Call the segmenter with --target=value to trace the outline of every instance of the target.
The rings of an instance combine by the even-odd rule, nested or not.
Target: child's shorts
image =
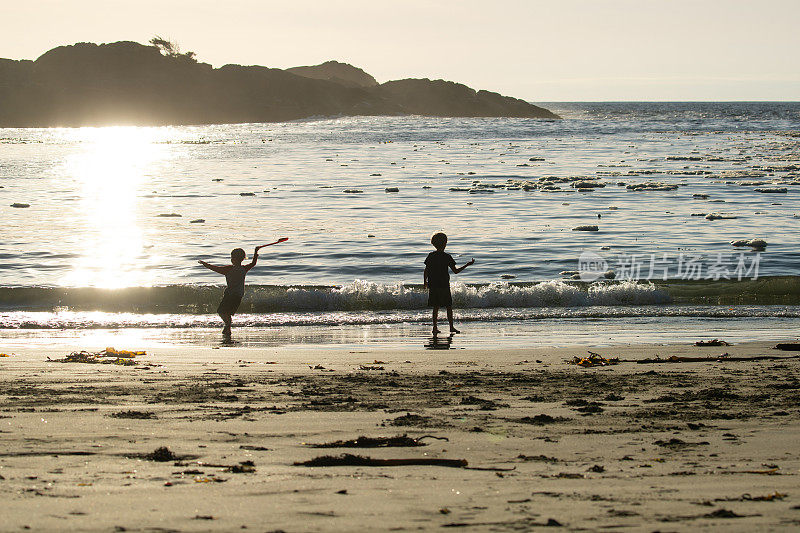
[[[241,295],[232,294],[226,290],[220,303],[217,309],[217,314],[231,315],[235,314],[238,309],[242,299]]]
[[[447,287],[429,287],[429,295],[427,303],[429,307],[452,307],[452,297],[450,287],[446,286]]]

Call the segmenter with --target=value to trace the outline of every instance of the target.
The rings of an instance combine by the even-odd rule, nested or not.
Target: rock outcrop
[[[346,63],[342,63],[335,61],[329,61],[319,65],[313,66],[303,66],[288,68],[287,71],[297,75],[309,78],[331,81],[349,87],[356,87],[367,88],[379,85],[375,78],[361,69]]]

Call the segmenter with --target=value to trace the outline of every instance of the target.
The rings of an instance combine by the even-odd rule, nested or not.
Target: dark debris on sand
[[[389,422],[390,425],[397,426],[427,426],[431,424],[432,418],[412,413],[408,413],[397,417]]]
[[[143,411],[130,410],[126,411],[122,411],[116,412],[111,414],[110,417],[114,418],[123,419],[153,419],[157,418],[154,412],[148,411]]]
[[[568,421],[570,419],[563,417],[555,417],[545,414],[540,414],[532,417],[528,416],[511,420],[519,423],[542,426],[555,423]]]
[[[164,462],[177,461],[189,459],[194,459],[198,456],[190,455],[178,455],[173,452],[166,446],[162,446],[149,453],[125,454],[126,457],[133,459],[140,459],[158,462]]]
[[[313,444],[308,444],[308,446],[316,448],[368,448],[391,447],[419,447],[428,445],[421,439],[430,438],[447,441],[448,439],[444,437],[436,437],[431,435],[427,435],[416,438],[409,437],[405,434],[392,437],[369,437],[361,436],[355,439],[349,440],[340,440],[327,443]]]
[[[165,447],[160,447],[150,453],[142,455],[142,458],[153,461],[160,462],[174,461],[178,459],[178,458],[169,448]]]

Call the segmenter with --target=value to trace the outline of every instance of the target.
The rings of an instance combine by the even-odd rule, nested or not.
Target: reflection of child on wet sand
[[[205,267],[226,277],[227,286],[222,299],[218,307],[217,312],[224,322],[223,335],[230,336],[231,332],[232,317],[238,309],[244,294],[245,278],[250,269],[256,265],[258,258],[258,251],[262,248],[288,240],[284,237],[276,242],[255,247],[252,261],[246,265],[241,264],[246,257],[245,251],[239,247],[231,251],[231,265],[219,266],[212,265],[200,259],[199,263]]]
[[[452,298],[449,283],[449,275],[448,268],[457,274],[464,270],[468,266],[474,264],[475,260],[471,260],[461,267],[457,267],[452,256],[444,252],[447,242],[447,236],[443,233],[436,233],[431,239],[431,243],[437,250],[430,253],[425,260],[424,284],[429,290],[428,306],[433,307],[432,316],[433,326],[432,330],[434,334],[439,333],[437,325],[439,307],[445,307],[451,333],[460,333],[453,325]]]

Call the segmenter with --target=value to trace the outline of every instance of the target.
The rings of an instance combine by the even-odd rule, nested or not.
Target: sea
[[[421,281],[432,233],[448,234],[447,250],[459,266],[474,257],[476,263],[451,279],[457,320],[463,333],[452,340],[452,347],[571,345],[592,343],[671,342],[712,337],[745,340],[797,338],[800,315],[800,102],[652,103],[553,103],[540,103],[563,119],[388,117],[320,117],[281,123],[159,127],[0,129],[0,348],[57,337],[88,345],[123,339],[128,343],[218,343],[221,324],[215,313],[225,279],[197,263],[228,264],[231,250],[241,246],[251,258],[253,247],[287,237],[289,241],[263,248],[235,322],[234,341],[245,347],[372,345],[421,348],[430,345],[430,315]]]

